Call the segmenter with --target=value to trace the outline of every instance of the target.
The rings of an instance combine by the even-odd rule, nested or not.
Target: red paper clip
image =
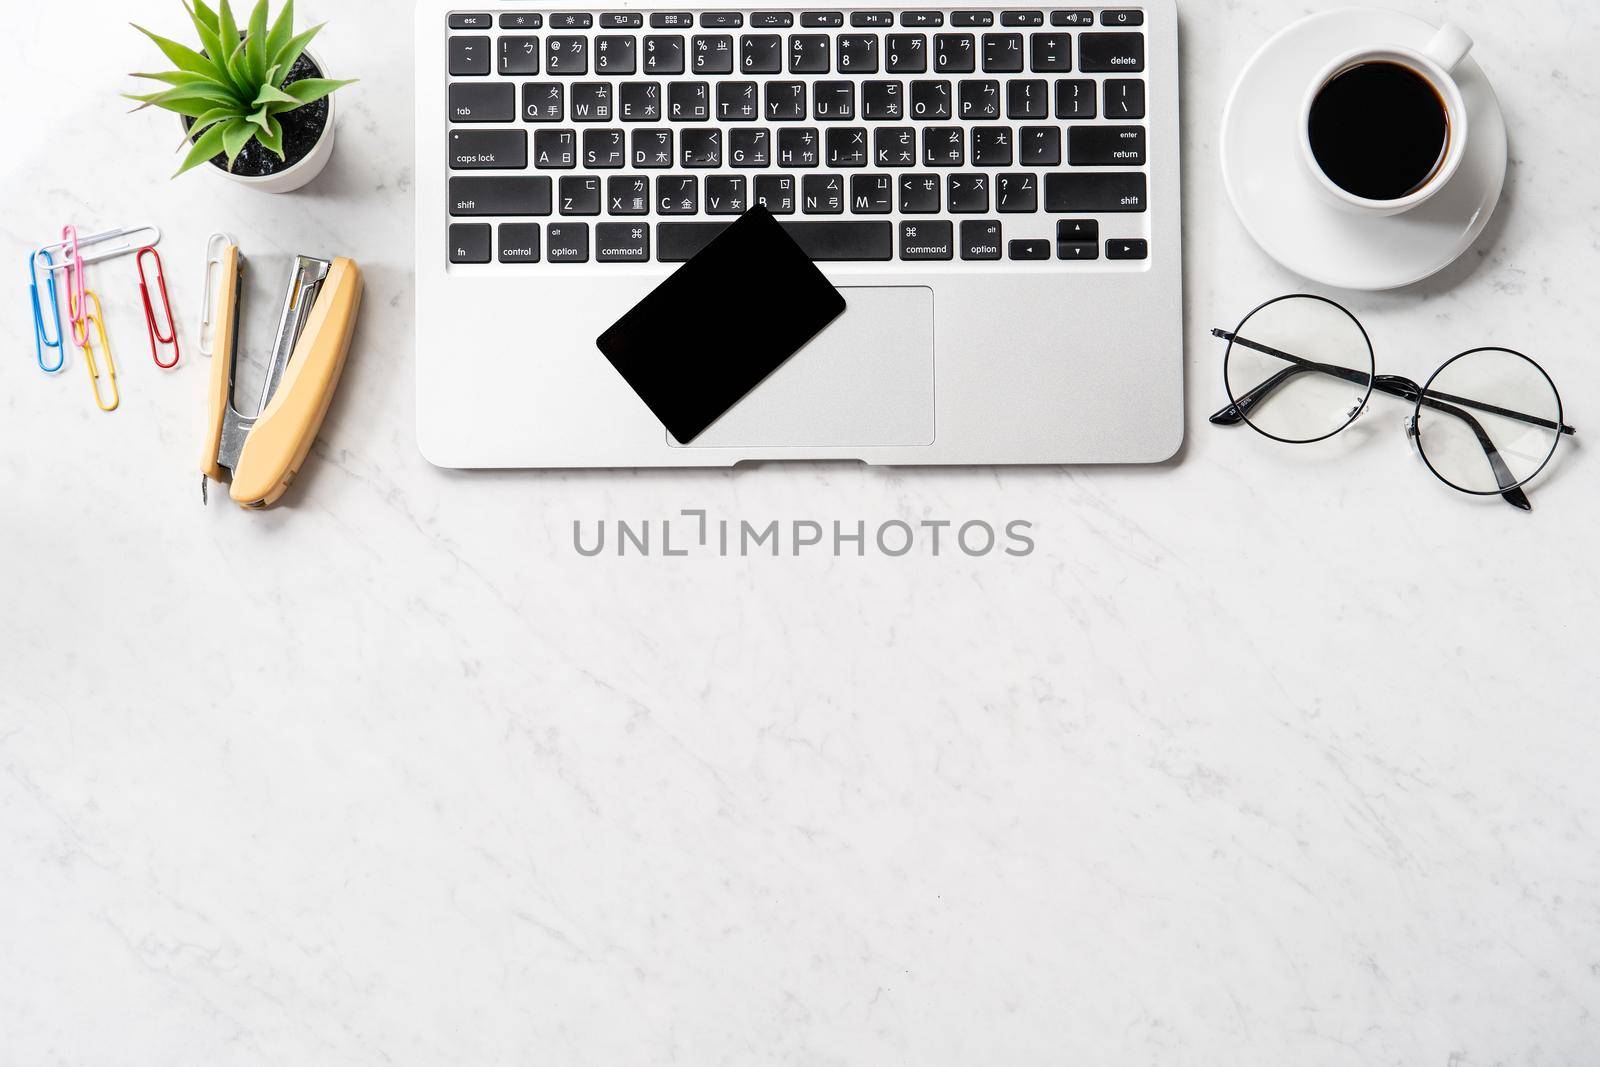
[[[152,357],[157,366],[163,369],[172,369],[179,363],[180,355],[175,323],[171,308],[163,266],[159,252],[152,246],[141,249],[137,254],[136,259],[140,280],[140,287],[150,341]],[[155,264],[155,273],[166,323],[165,329],[159,326],[156,311],[151,298],[145,266],[145,255],[153,257]],[[172,356],[170,362],[163,362],[160,357],[160,346],[171,346]]]

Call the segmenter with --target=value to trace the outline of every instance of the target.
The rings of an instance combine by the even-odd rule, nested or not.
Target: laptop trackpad
[[[673,447],[913,446],[934,442],[934,366],[933,293],[928,287],[839,287],[848,309],[687,446],[666,437]]]

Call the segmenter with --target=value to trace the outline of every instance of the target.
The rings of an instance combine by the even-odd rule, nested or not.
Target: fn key
[[[449,261],[454,264],[489,264],[492,255],[493,235],[492,227],[487,224],[452,224],[448,231]]]

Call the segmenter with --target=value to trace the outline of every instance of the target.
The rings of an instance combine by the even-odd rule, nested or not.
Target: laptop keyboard
[[[451,264],[624,264],[684,262],[754,203],[766,206],[815,261],[1047,264],[1070,261],[1106,267],[1149,258],[1146,63],[1142,10],[1126,8],[546,11],[462,12],[448,17],[448,257]]]

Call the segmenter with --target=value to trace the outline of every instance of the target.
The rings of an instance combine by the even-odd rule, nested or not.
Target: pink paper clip
[[[81,256],[76,226],[69,224],[63,227],[61,247],[64,253],[60,268],[66,272],[66,281],[68,316],[74,342],[81,350],[89,341],[87,317],[85,266]]]
[[[137,253],[136,260],[140,281],[140,286],[153,360],[160,369],[171,369],[177,366],[181,355],[161,257],[154,247],[146,246]],[[145,262],[146,255],[154,260],[155,277],[161,300],[161,314],[165,319],[165,327],[159,325],[157,311],[152,300]],[[162,346],[171,346],[171,359],[167,362],[162,361],[160,351]]]

